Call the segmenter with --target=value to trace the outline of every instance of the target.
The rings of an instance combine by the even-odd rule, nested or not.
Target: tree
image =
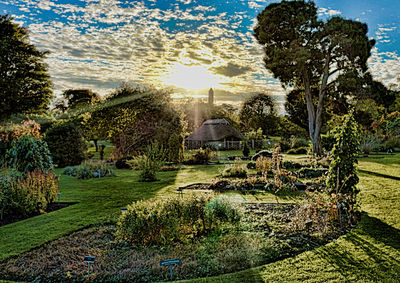
[[[358,193],[356,186],[359,180],[356,165],[358,163],[357,158],[359,152],[360,138],[358,125],[354,118],[352,113],[344,116],[340,127],[339,125],[334,131],[335,143],[332,150],[332,161],[329,168],[327,181],[327,185],[329,188],[337,193],[353,194],[354,195]]]
[[[278,118],[275,109],[275,104],[273,99],[270,95],[263,93],[259,93],[245,100],[239,115],[241,122],[243,125],[245,130],[249,131],[251,130],[255,131],[261,128],[264,134],[275,134],[278,124]]]
[[[283,1],[279,3],[273,3],[267,6],[257,17],[258,22],[254,30],[254,34],[259,43],[263,45],[265,54],[264,60],[266,68],[272,72],[275,78],[279,79],[284,87],[303,87],[307,108],[309,134],[312,142],[314,155],[322,155],[320,134],[322,125],[322,116],[326,97],[329,89],[339,82],[341,77],[349,73],[360,76],[367,71],[367,60],[375,41],[367,39],[367,25],[356,21],[344,19],[340,17],[333,17],[324,22],[317,18],[317,8],[313,2],[297,1]],[[317,92],[314,96],[312,87],[317,88]]]
[[[47,65],[42,62],[47,52],[40,51],[33,45],[29,43],[29,38],[27,29],[14,23],[12,18],[6,14],[0,17],[0,119],[5,119],[16,113],[39,112],[46,110],[52,96],[50,77],[47,72]]]
[[[101,101],[101,97],[96,93],[92,91],[89,89],[70,89],[63,91],[63,96],[64,96],[68,103],[68,107],[71,109],[78,107],[83,106],[93,105],[98,102]]]

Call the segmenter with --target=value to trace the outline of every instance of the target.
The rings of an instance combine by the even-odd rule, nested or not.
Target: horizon
[[[277,102],[278,111],[282,113],[286,92],[277,80],[264,68],[262,47],[258,44],[252,34],[257,15],[269,4],[276,1],[219,1],[197,0],[159,1],[155,0],[122,2],[116,0],[83,2],[78,1],[20,0],[0,1],[0,9],[3,14],[9,14],[14,17],[16,22],[28,28],[31,42],[41,50],[51,51],[46,60],[54,87],[54,91],[57,96],[65,89],[88,88],[102,95],[109,93],[124,83],[151,85],[158,87],[172,88],[174,97],[206,97],[210,87],[214,88],[217,102],[238,104],[251,94],[257,92],[271,93]],[[374,1],[339,1],[321,0],[315,2],[318,8],[320,18],[325,19],[337,15],[367,23],[369,29],[368,36],[377,40],[368,63],[375,79],[382,82],[387,86],[395,84],[399,85],[400,69],[400,58],[398,52],[400,44],[400,35],[399,31],[400,15],[395,1],[382,1],[378,4]]]

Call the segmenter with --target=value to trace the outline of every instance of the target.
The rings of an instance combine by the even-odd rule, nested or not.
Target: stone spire
[[[208,98],[208,104],[211,106],[215,105],[214,104],[214,90],[211,88],[210,87]]]

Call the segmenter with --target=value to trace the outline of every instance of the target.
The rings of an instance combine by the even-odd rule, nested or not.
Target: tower
[[[208,98],[208,102],[209,106],[213,106],[214,104],[214,90],[211,88],[210,87]]]

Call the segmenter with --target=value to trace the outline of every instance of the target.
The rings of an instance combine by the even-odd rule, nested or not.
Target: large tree
[[[101,99],[100,95],[96,93],[89,89],[68,89],[64,91],[63,91],[62,95],[64,96],[67,101],[68,105],[68,108],[72,109],[73,108],[91,105],[93,105],[96,103],[101,101]]]
[[[275,108],[275,104],[274,100],[271,95],[263,93],[258,93],[245,101],[240,112],[240,120],[243,125],[243,129],[247,131],[257,131],[260,127],[265,135],[273,134],[276,132],[278,124],[278,119]]]
[[[4,119],[16,113],[39,112],[47,109],[49,103],[52,96],[50,77],[47,72],[47,66],[43,62],[46,52],[39,51],[34,45],[30,44],[27,29],[14,23],[12,17],[3,14],[0,18],[0,119]]]
[[[338,17],[333,17],[325,21],[318,20],[317,8],[313,2],[297,1],[283,1],[279,3],[273,3],[269,5],[257,17],[258,22],[254,30],[256,39],[263,45],[265,54],[264,60],[266,68],[272,72],[275,78],[279,79],[284,87],[303,87],[307,108],[309,134],[312,141],[314,154],[319,156],[322,152],[320,136],[322,124],[322,117],[326,96],[330,88],[340,82],[340,78],[350,72],[360,77],[367,69],[367,62],[371,49],[375,42],[367,37],[367,25],[359,22]],[[316,95],[311,89],[317,88]]]

